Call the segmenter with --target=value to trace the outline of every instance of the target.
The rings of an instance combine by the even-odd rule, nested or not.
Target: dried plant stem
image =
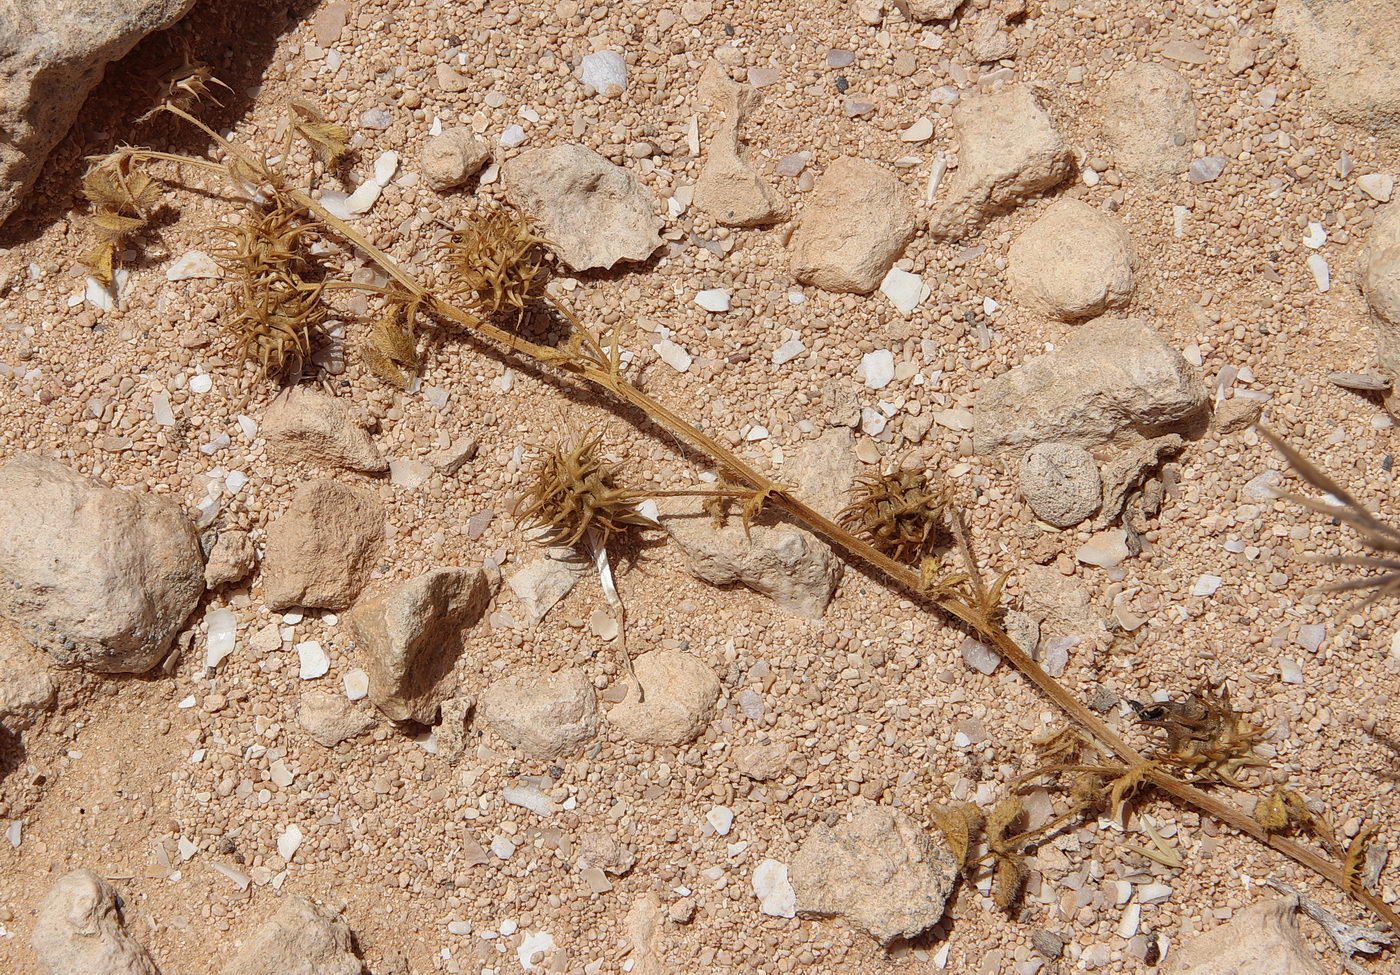
[[[1023,651],[987,612],[954,596],[926,594],[918,570],[892,559],[817,510],[668,407],[628,382],[620,373],[618,342],[605,352],[599,339],[568,307],[546,293],[545,298],[572,325],[587,350],[547,347],[510,332],[427,290],[354,227],[332,214],[301,189],[292,186],[262,161],[237,148],[194,117],[176,107],[166,109],[199,128],[236,162],[240,171],[258,174],[280,195],[312,213],[319,222],[359,249],[428,313],[460,325],[509,352],[561,370],[606,392],[640,411],[724,469],[727,476],[785,511],[792,519],[851,556],[869,565],[916,599],[930,599],[945,612],[969,627],[1054,703],[1065,715],[1105,747],[1128,769],[1140,770],[1142,780],[1177,800],[1211,816],[1283,854],[1354,897],[1399,932],[1400,916],[1370,891],[1348,883],[1340,866],[1307,847],[1266,831],[1250,814],[1188,783],[1151,762]],[[975,594],[985,592],[962,526],[959,544],[969,565]],[[209,167],[208,162],[131,149],[137,157],[164,159]]]

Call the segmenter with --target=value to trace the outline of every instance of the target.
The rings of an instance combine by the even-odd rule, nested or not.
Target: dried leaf
[[[997,859],[993,874],[992,897],[998,909],[1009,910],[1016,900],[1026,876],[1026,868],[1022,858],[1015,856],[1002,856]]]
[[[787,493],[792,490],[789,486],[776,483],[771,483],[758,489],[746,500],[742,510],[742,525],[746,538],[750,537],[751,522],[762,510],[768,498]]]
[[[422,364],[417,351],[417,344],[413,326],[413,305],[394,300],[381,318],[376,320],[361,348],[361,355],[368,368],[381,380],[407,390],[421,373]]]
[[[971,856],[975,838],[982,825],[981,811],[973,804],[964,804],[934,808],[931,813],[934,823],[942,833],[955,862],[961,870],[970,866],[972,862]]]
[[[91,275],[105,286],[110,286],[114,276],[114,263],[116,248],[115,241],[105,240],[96,244],[84,252],[80,259]]]
[[[292,99],[289,103],[288,119],[292,134],[301,138],[309,145],[317,159],[327,166],[335,166],[347,151],[348,132],[343,126],[327,121],[317,107],[301,99]]]
[[[1364,889],[1364,874],[1366,862],[1366,851],[1371,838],[1378,831],[1378,827],[1372,824],[1366,824],[1360,830],[1348,846],[1343,863],[1343,887],[1351,896],[1358,896]]]
[[[1021,800],[1015,797],[1008,797],[997,802],[986,818],[985,835],[990,849],[998,852],[1007,851],[1007,844],[1013,835],[1024,815],[1024,806]]]

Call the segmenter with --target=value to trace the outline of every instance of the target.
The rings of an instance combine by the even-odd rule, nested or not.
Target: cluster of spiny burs
[[[1070,724],[1040,742],[1038,764],[1024,780],[1061,781],[1070,798],[1065,813],[1032,831],[1019,831],[1025,813],[1015,795],[1002,800],[987,817],[967,806],[936,809],[932,815],[968,869],[991,860],[996,901],[1009,907],[1019,887],[1026,848],[1061,824],[1105,807],[1115,810],[1149,790],[1163,793],[1267,844],[1340,888],[1399,931],[1400,917],[1357,878],[1369,830],[1341,852],[1326,823],[1293,789],[1278,789],[1249,813],[1219,797],[1218,790],[1246,785],[1239,777],[1259,764],[1252,749],[1257,734],[1232,711],[1227,696],[1203,687],[1159,713],[1144,707],[1140,720],[1166,737],[1144,752],[1132,744],[1045,671],[1009,637],[1001,623],[1001,577],[988,586],[982,577],[957,499],[945,482],[926,471],[900,469],[860,482],[839,521],[828,517],[628,380],[622,369],[619,337],[595,333],[545,285],[551,263],[548,243],[518,213],[486,209],[440,242],[444,277],[429,289],[355,228],[320,205],[260,153],[230,143],[177,103],[164,108],[203,131],[217,149],[217,161],[128,147],[96,163],[89,183],[98,242],[131,233],[155,201],[147,163],[215,171],[228,180],[244,213],[223,256],[234,280],[232,339],[268,376],[290,383],[303,371],[327,315],[323,302],[337,290],[358,289],[380,299],[383,309],[356,346],[366,366],[383,381],[406,387],[421,373],[416,321],[433,321],[436,336],[462,330],[635,409],[716,464],[724,479],[712,493],[719,502],[743,498],[745,528],[761,509],[800,524],[930,608],[942,611],[991,646],[1062,711]],[[627,488],[617,467],[602,460],[597,440],[548,450],[522,503],[524,520],[540,527],[544,541],[571,544],[591,535],[601,542],[647,522],[635,512],[639,499],[659,493]],[[283,157],[299,138],[326,169],[333,168],[345,152],[346,132],[305,102],[293,102],[288,111]],[[311,245],[331,241],[356,249],[389,279],[385,286],[342,281],[326,266],[328,248]],[[568,328],[568,338],[555,346],[533,342],[518,325],[531,313],[551,316]],[[1357,515],[1352,523],[1400,552],[1400,532],[1382,530],[1375,519]],[[1299,829],[1319,839],[1321,850],[1283,835]],[[111,269],[105,252],[90,261],[95,275]]]

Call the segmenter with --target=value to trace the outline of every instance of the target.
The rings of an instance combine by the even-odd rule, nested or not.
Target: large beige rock
[[[300,896],[286,897],[271,918],[248,937],[242,948],[220,971],[220,975],[363,975],[364,966],[354,954],[352,933],[341,916]]]
[[[173,24],[193,6],[192,0],[9,0],[0,6],[0,140],[0,224],[10,216],[39,173],[49,153],[67,133],[90,91],[101,81],[106,65],[125,56],[144,36]]]
[[[720,691],[719,681],[710,668],[697,657],[684,651],[662,648],[640,655],[633,664],[643,692],[639,701],[636,685],[628,681],[626,698],[608,712],[607,717],[629,739],[647,744],[672,746],[688,743],[701,735],[711,719]]]
[[[203,592],[203,563],[194,527],[176,504],[142,491],[117,490],[74,472],[55,460],[22,453],[0,467],[0,614],[14,620],[28,640],[66,666],[81,666],[97,672],[141,673],[161,661]]]
[[[1195,937],[1168,956],[1161,970],[1163,975],[1324,975],[1325,969],[1303,939],[1296,925],[1297,899],[1289,897],[1260,901],[1236,915],[1233,919]]]
[[[7,621],[0,619],[0,725],[12,732],[22,731],[34,725],[56,702],[57,688],[48,670],[50,661],[48,657],[31,647],[22,637],[18,629]]]
[[[801,223],[792,238],[792,270],[798,280],[828,291],[867,294],[877,288],[916,231],[915,214],[907,188],[896,175],[873,162],[842,156],[833,161],[815,182],[810,201],[801,214]]]
[[[1370,310],[1377,339],[1377,352],[1381,368],[1400,387],[1400,203],[1393,203],[1378,211],[1358,260],[1359,283]]]
[[[469,630],[479,622],[492,597],[492,586],[482,570],[453,567],[431,570],[380,595],[360,599],[346,618],[356,641],[356,651],[369,678],[369,698],[390,720],[434,724],[440,704],[455,693],[454,669],[464,647]]]
[[[910,19],[922,23],[950,19],[963,4],[965,0],[895,0],[894,6],[900,8]]]
[[[811,619],[820,618],[828,605],[843,574],[843,563],[821,539],[769,512],[756,515],[746,533],[737,509],[719,526],[701,498],[673,497],[658,500],[659,521],[684,554],[689,571],[698,578],[719,587],[738,583],[769,597],[784,611]],[[849,430],[835,429],[799,449],[782,471],[782,478],[790,483],[804,500],[833,517],[844,507],[845,495],[855,477],[854,441]]]
[[[1336,119],[1374,132],[1389,145],[1400,144],[1400,29],[1400,0],[1281,0],[1272,20],[1273,28],[1287,35],[1312,86],[1310,94],[1322,111]]]
[[[280,610],[296,606],[342,610],[349,607],[364,588],[384,548],[384,515],[378,499],[367,491],[323,479],[306,482],[298,488],[286,512],[268,526],[263,567],[264,598],[269,609]]]
[[[68,874],[58,880],[46,896],[39,909],[31,941],[41,972],[45,975],[158,975],[157,967],[144,947],[126,932],[115,889],[90,870],[82,869]]]
[[[1190,85],[1179,73],[1161,64],[1135,63],[1116,71],[1107,83],[1103,98],[1103,124],[1105,137],[1112,149],[1115,165],[1124,172],[1149,176],[1180,174],[1187,171],[1197,133],[1195,108]]]
[[[367,472],[382,472],[388,468],[386,460],[368,433],[356,423],[346,402],[309,386],[293,386],[274,397],[264,414],[259,430],[278,459],[308,462],[320,466]]]
[[[898,810],[872,805],[856,810],[849,819],[832,826],[820,823],[811,830],[788,869],[800,916],[839,916],[883,944],[916,936],[939,922],[958,871],[950,856],[935,844],[928,828]]]
[[[954,108],[952,117],[958,136],[959,164],[951,180],[946,180],[947,193],[928,219],[930,234],[939,240],[966,236],[978,230],[993,214],[1009,209],[1021,200],[1055,187],[1073,173],[1074,156],[1032,90],[1025,85],[1010,85],[995,92],[967,97]]]
[[[536,758],[565,758],[575,754],[598,732],[598,706],[592,683],[582,670],[570,668],[552,674],[530,671],[504,678],[489,686],[481,696],[476,712],[494,733],[509,744]]]
[[[646,261],[663,242],[659,232],[665,222],[657,215],[654,197],[633,174],[582,145],[570,144],[529,151],[506,162],[503,168],[506,193],[511,202],[534,216],[541,234],[550,241],[559,257],[573,270],[609,269],[619,262]]]
[[[1134,285],[1132,241],[1120,222],[1091,205],[1076,199],[1059,199],[1012,243],[1009,254],[1009,277],[1013,292],[1041,313],[1066,321],[1095,317],[1112,308],[1121,308],[1129,302]]]
[[[1204,416],[1208,400],[1200,371],[1185,360],[1152,326],[1142,320],[1101,318],[1080,327],[1055,351],[1036,356],[984,384],[974,400],[974,446],[980,454],[1060,440],[1090,449],[1112,443],[1157,436],[1190,426]]]

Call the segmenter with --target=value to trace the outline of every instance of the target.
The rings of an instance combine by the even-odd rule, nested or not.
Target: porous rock
[[[792,271],[798,280],[828,291],[867,294],[876,289],[915,233],[915,214],[906,188],[897,176],[874,162],[843,156],[833,161],[816,181],[792,242]]]
[[[0,467],[0,614],[16,622],[26,639],[62,664],[111,673],[141,673],[160,662],[204,591],[202,558],[195,530],[178,505],[140,490],[117,490],[68,469],[58,461],[32,454],[20,454]]]
[[[12,732],[19,732],[32,726],[56,703],[57,687],[48,670],[50,659],[30,646],[15,627],[6,620],[0,619],[0,725]]]
[[[532,670],[504,678],[490,685],[480,697],[477,714],[495,734],[512,746],[538,758],[565,758],[576,754],[581,747],[596,736],[598,729],[598,706],[592,683],[582,670],[571,668],[550,674]]]
[[[49,891],[39,908],[31,941],[41,971],[46,975],[157,975],[157,967],[144,947],[126,931],[114,888],[90,870],[80,869],[61,877]]]
[[[646,261],[663,242],[659,233],[664,221],[657,215],[654,198],[633,174],[582,145],[568,144],[522,153],[503,166],[507,195],[511,202],[530,213],[538,223],[541,234],[550,240],[562,260],[574,271],[611,268],[618,262]]]
[[[582,833],[579,843],[579,862],[581,866],[592,866],[614,875],[625,875],[634,868],[637,858],[635,852],[626,845],[611,831],[593,830]]]
[[[390,720],[433,724],[440,704],[455,692],[454,667],[465,646],[466,633],[481,619],[490,601],[493,588],[482,570],[453,567],[431,570],[378,595],[362,597],[347,616],[361,665],[369,677],[369,698]]]
[[[719,224],[728,226],[753,227],[784,221],[790,216],[790,207],[778,192],[760,176],[741,140],[740,127],[744,118],[762,99],[757,89],[730,80],[716,62],[711,62],[702,76],[700,84],[701,96],[712,104],[717,104],[725,114],[709,142],[707,158],[695,183],[693,200],[696,206],[713,216]]]
[[[629,681],[625,698],[608,712],[607,717],[629,740],[656,745],[680,745],[694,740],[702,734],[710,721],[720,690],[718,678],[704,662],[690,653],[676,649],[660,648],[641,655],[634,663],[635,672],[642,689],[642,698],[638,699],[636,684]]]
[[[101,82],[107,64],[125,56],[144,36],[172,25],[192,7],[195,0],[51,0],[20,0],[0,5],[0,133],[0,224],[10,216],[38,175],[48,155],[68,131],[88,95]]]
[[[384,547],[384,515],[378,499],[368,491],[320,478],[301,484],[284,514],[268,525],[263,570],[264,598],[269,609],[280,610],[296,606],[341,610],[350,606],[363,589]]]
[[[1377,355],[1382,369],[1393,383],[1400,382],[1400,203],[1395,203],[1378,210],[1358,259],[1359,284],[1367,302],[1377,340]]]
[[[1296,925],[1297,898],[1290,897],[1261,900],[1242,911],[1229,921],[1193,938],[1168,956],[1162,970],[1163,975],[1324,975],[1325,969],[1303,939]]]
[[[275,455],[282,459],[306,461],[322,466],[364,472],[381,472],[387,469],[387,462],[369,434],[355,422],[346,403],[340,399],[308,386],[294,386],[274,396],[263,417],[259,429]]]
[[[1035,445],[1023,457],[1020,468],[1020,488],[1028,504],[1038,518],[1056,527],[1067,528],[1085,520],[1099,507],[1101,496],[1100,474],[1093,455],[1078,445],[1056,442],[1049,442]]]
[[[959,165],[948,185],[947,195],[929,217],[929,231],[937,239],[953,239],[972,233],[994,214],[1010,208],[1021,200],[1053,188],[1073,173],[1074,155],[1031,89],[1023,85],[1010,85],[995,92],[967,97],[954,108],[952,118],[958,134]]]
[[[738,583],[771,598],[784,611],[815,620],[823,614],[843,574],[843,564],[825,543],[812,534],[763,511],[753,518],[747,532],[736,511],[717,526],[703,499],[676,497],[658,500],[659,522],[685,554],[688,570],[703,581],[720,586]],[[852,432],[840,428],[826,431],[821,438],[800,448],[786,465],[782,475],[802,497],[828,515],[835,516],[844,504],[844,496],[856,474]]]
[[[237,529],[226,529],[219,532],[210,552],[204,570],[205,587],[212,590],[241,581],[251,573],[256,563],[255,549],[248,532]]]
[[[426,141],[421,159],[421,171],[429,186],[440,192],[448,191],[463,184],[480,170],[490,158],[490,149],[471,129],[464,127],[451,127]]]
[[[810,831],[789,869],[796,896],[799,916],[839,916],[884,945],[900,938],[913,938],[939,921],[958,871],[950,856],[935,844],[928,830],[900,811],[878,806],[865,806],[832,827],[821,822]]]
[[[364,966],[354,953],[352,932],[340,914],[300,896],[286,897],[271,918],[250,935],[241,949],[220,971],[220,975],[363,975]]]
[[[788,766],[789,750],[787,746],[778,742],[765,744],[752,744],[743,746],[736,750],[734,760],[737,771],[748,778],[760,781],[772,779],[781,776]]]
[[[1400,145],[1400,29],[1400,0],[1281,0],[1272,19],[1273,28],[1289,36],[1302,68],[1312,85],[1310,94],[1324,113],[1341,122],[1355,125],[1376,134],[1386,145]]]
[[[1068,322],[1098,316],[1108,309],[1124,307],[1131,297],[1134,282],[1131,238],[1120,222],[1091,205],[1076,199],[1059,199],[1012,243],[1009,253],[1009,277],[1012,290],[1040,312]]]
[[[330,748],[366,732],[375,725],[374,717],[338,693],[317,688],[302,693],[298,714],[299,723],[312,739],[325,747]]]
[[[1036,356],[983,384],[974,402],[974,448],[982,454],[1049,441],[1063,441],[1091,449],[1112,442],[1157,436],[1191,425],[1202,418],[1208,402],[1200,371],[1184,359],[1152,326],[1142,320],[1101,318],[1080,327],[1055,351]]]
[[[1192,156],[1196,133],[1196,113],[1190,84],[1179,73],[1161,64],[1134,63],[1115,72],[1106,85],[1103,100],[1103,124],[1105,137],[1112,149],[1114,163],[1123,172],[1147,176],[1173,175],[1186,172]]]
[[[963,4],[965,0],[896,0],[894,5],[898,7],[911,19],[917,22],[923,23],[946,20],[950,19]]]

